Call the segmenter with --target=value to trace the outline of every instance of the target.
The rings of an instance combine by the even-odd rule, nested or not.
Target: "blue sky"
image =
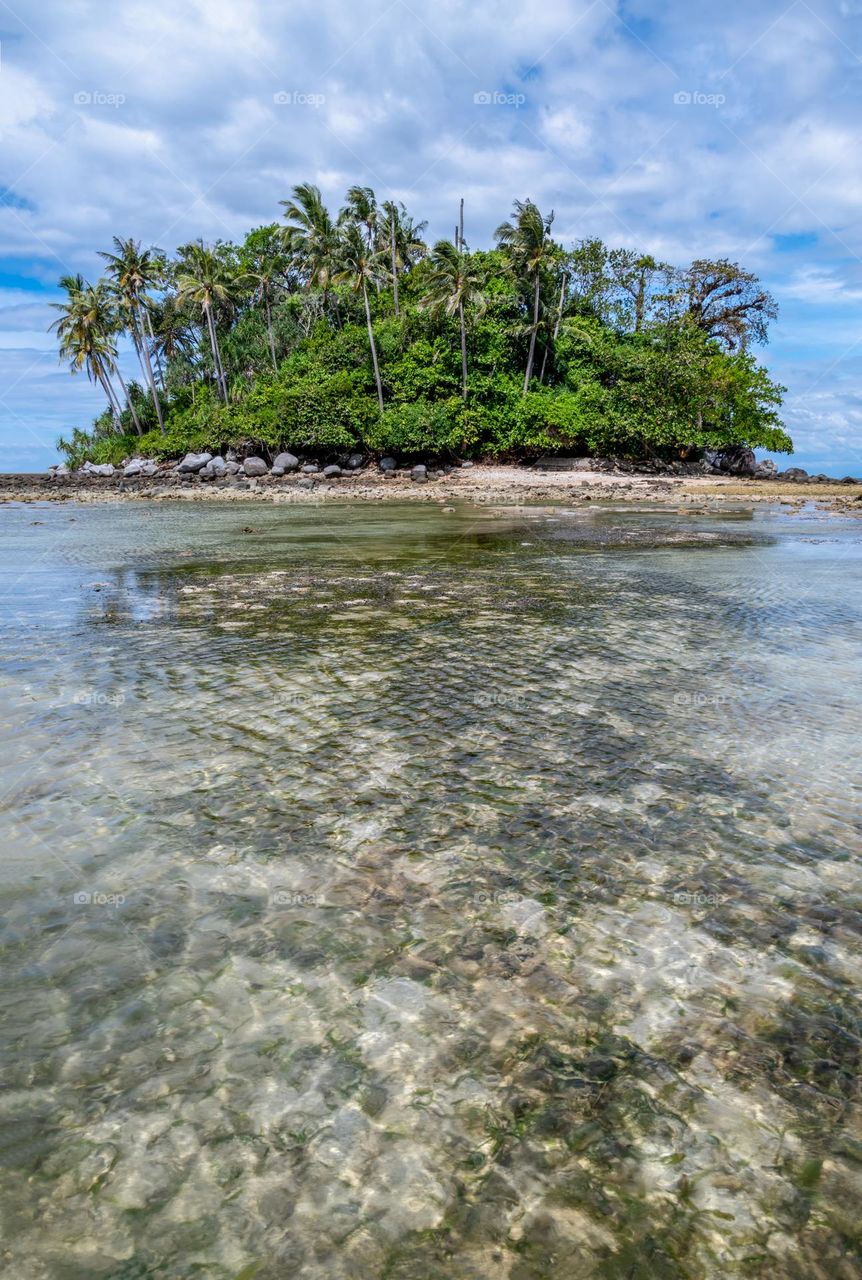
[[[295,182],[316,181],[334,204],[357,181],[404,202],[438,234],[450,234],[464,195],[469,244],[482,246],[518,196],[556,210],[555,234],[566,243],[594,235],[680,263],[704,256],[730,256],[763,276],[782,309],[762,358],[788,390],[784,417],[796,444],[795,462],[812,470],[862,474],[862,1],[710,4],[546,0],[546,4],[395,0],[302,0],[287,7],[262,0],[113,0],[40,0],[39,6],[0,2],[0,470],[35,470],[54,460],[57,434],[87,423],[102,401],[82,376],[72,381],[46,332],[59,274],[98,274],[97,251],[121,233],[170,250],[189,238],[239,237],[251,226],[274,220]]]

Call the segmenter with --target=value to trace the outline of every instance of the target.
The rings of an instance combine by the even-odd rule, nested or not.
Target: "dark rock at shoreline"
[[[336,464],[331,464],[324,467],[322,473],[325,478],[334,478],[339,476],[343,473],[341,467]]]
[[[271,473],[274,475],[280,475],[290,471],[296,470],[299,466],[299,459],[290,452],[285,451],[278,454],[274,459]]]
[[[192,474],[198,472],[211,461],[212,456],[209,452],[196,454],[192,453],[187,453],[177,466],[177,471],[181,474]]]
[[[266,475],[268,472],[268,467],[266,463],[262,458],[253,456],[245,459],[243,463],[243,469],[246,476],[254,477]]]
[[[397,464],[395,459],[390,457],[383,457],[379,463],[379,469],[384,472],[393,472],[396,470]]]
[[[303,466],[302,469],[303,474],[310,475],[318,472],[320,467],[315,463],[308,463]]]
[[[753,450],[743,446],[732,446],[722,450],[715,451],[707,450],[705,454],[705,460],[713,470],[723,473],[737,475],[754,475],[757,465],[756,458]]]
[[[347,468],[350,470],[357,470],[361,469],[363,462],[363,454],[355,453],[350,455],[347,461]]]
[[[790,468],[781,473],[780,478],[784,480],[809,480],[808,472],[801,468]]]

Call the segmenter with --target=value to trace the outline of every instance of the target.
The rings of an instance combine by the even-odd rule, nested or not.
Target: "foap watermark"
[[[719,893],[695,890],[681,890],[673,892],[673,900],[676,905],[682,905],[698,907],[715,906],[723,905],[728,900],[726,895]]]
[[[517,110],[526,104],[526,96],[521,93],[514,93],[497,90],[481,90],[473,94],[473,101],[475,105],[483,105],[513,107]]]
[[[126,902],[125,894],[117,893],[93,892],[81,890],[74,893],[72,902],[76,905],[118,907]]]
[[[120,707],[126,702],[125,694],[121,691],[112,691],[106,692],[89,689],[80,689],[75,692],[72,699],[74,704],[84,706],[105,706]]]
[[[309,107],[316,109],[322,106],[327,99],[323,93],[312,93],[296,90],[280,90],[273,95],[274,104],[280,106],[287,105]]]
[[[271,905],[282,907],[296,907],[303,908],[316,907],[322,905],[323,899],[320,893],[289,890],[277,890],[270,896]]]
[[[677,106],[708,106],[717,109],[726,104],[726,96],[722,94],[713,94],[695,90],[693,91],[678,91],[673,96],[673,103]]]
[[[675,694],[673,700],[676,706],[699,708],[723,706],[728,704],[731,700],[730,695],[726,694],[720,694],[709,691],[700,690],[692,693],[686,692],[679,692]]]
[[[480,890],[473,894],[471,898],[472,903],[477,906],[504,906],[516,904],[524,900],[524,895],[516,892],[504,890]]]
[[[126,95],[119,93],[106,93],[101,91],[93,90],[91,91],[79,91],[74,94],[73,101],[76,106],[104,106],[118,108],[125,104],[127,100]]]
[[[495,691],[479,691],[474,696],[474,702],[477,707],[484,708],[524,709],[528,703],[528,699],[525,694],[516,692]]]

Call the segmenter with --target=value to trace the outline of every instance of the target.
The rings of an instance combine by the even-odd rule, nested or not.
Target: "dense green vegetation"
[[[532,201],[516,202],[511,220],[498,227],[491,250],[469,251],[461,231],[429,248],[404,206],[378,201],[369,188],[352,187],[338,216],[332,217],[316,187],[302,184],[284,204],[284,221],[250,231],[243,243],[186,244],[173,256],[116,238],[103,277],[93,285],[78,276],[61,280],[67,296],[54,327],[73,372],[83,371],[103,388],[108,405],[89,432],[78,430],[58,443],[70,461],[118,461],[130,454],[167,457],[235,445],[272,453],[283,446],[325,457],[353,448],[409,454],[527,457],[559,449],[600,454],[673,457],[738,444],[788,452],[792,447],[778,416],[782,392],[752,356],[751,345],[764,342],[776,305],[754,276],[729,261],[697,261],[682,269],[590,239],[566,249],[552,237],[553,214],[545,217]],[[117,359],[117,342],[125,334],[140,360],[141,383],[124,383]]]

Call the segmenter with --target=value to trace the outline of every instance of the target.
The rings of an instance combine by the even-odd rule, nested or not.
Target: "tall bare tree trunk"
[[[133,404],[127,387],[120,371],[119,367],[116,367],[115,372],[128,407],[136,429],[139,436],[143,434],[143,428],[135,408]]]
[[[379,407],[382,415],[384,409],[384,405],[382,385],[379,368],[377,352],[373,331],[371,315],[366,285],[363,279],[362,286],[368,332],[378,396]]]
[[[135,338],[139,356],[148,383],[160,428],[164,433],[164,423],[160,403],[153,373],[146,333],[140,315],[141,309],[140,304],[135,304],[134,319]]]
[[[534,296],[533,321],[527,365],[523,390],[523,394],[527,393],[532,374],[537,332],[540,297],[540,272],[537,267]]]
[[[114,420],[115,428],[121,427],[121,409],[112,386],[104,371],[100,367],[96,375],[108,399],[112,416]]]
[[[551,343],[545,346],[540,374],[540,382],[544,381],[545,372],[547,359],[550,346],[555,346],[561,322],[563,305],[567,280],[567,275],[564,273],[561,283],[560,295]]]
[[[393,214],[390,220],[390,236],[391,264],[393,280],[394,311],[396,318],[399,316],[399,299],[398,284],[397,261],[395,226],[395,218]]]
[[[461,342],[462,374],[462,396],[465,404],[467,400],[467,358],[465,321],[463,301],[459,301],[460,338]]]
[[[207,303],[205,309],[216,375],[221,397],[224,403],[227,404],[228,398],[226,385],[215,328],[211,305]]]
[[[266,303],[266,317],[269,340],[270,350],[274,372],[278,373],[278,367],[275,349],[271,312],[271,307],[268,297]]]

